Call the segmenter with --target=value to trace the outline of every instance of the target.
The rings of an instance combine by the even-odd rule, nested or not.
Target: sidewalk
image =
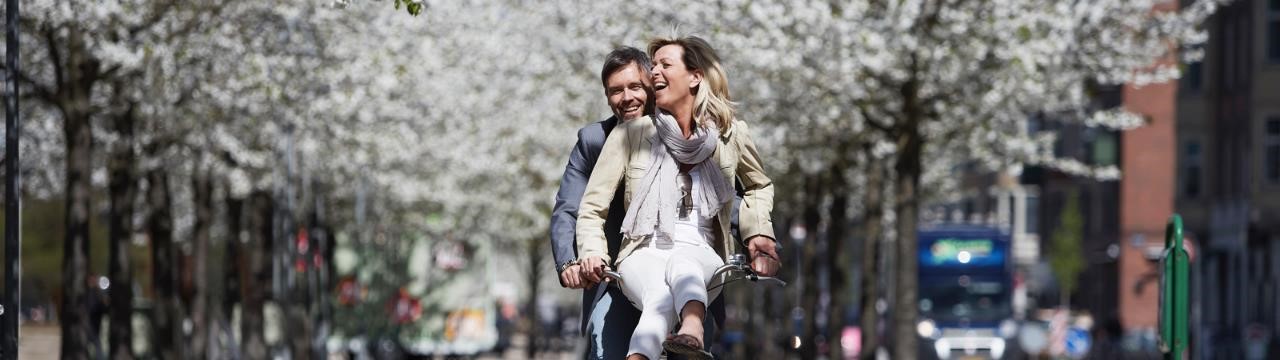
[[[20,334],[18,358],[25,360],[34,360],[59,359],[59,351],[61,343],[60,339],[60,328],[55,324],[31,324],[30,323],[20,325],[19,336]]]
[[[521,359],[525,359],[525,347],[528,341],[525,334],[513,334],[511,346],[500,356],[493,354],[488,354],[478,357],[477,360]],[[580,358],[580,356],[574,356],[575,351],[564,351],[562,352],[541,352],[533,359],[544,360],[572,360]]]

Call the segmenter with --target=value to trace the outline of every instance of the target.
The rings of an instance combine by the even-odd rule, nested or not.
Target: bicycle
[[[712,279],[722,277],[720,283],[706,288],[709,293],[730,283],[744,280],[748,280],[752,282],[763,282],[784,287],[788,284],[783,280],[770,276],[762,276],[756,273],[751,267],[747,260],[746,254],[733,254],[729,258],[725,265],[720,266],[712,275]],[[604,274],[611,286],[614,286],[620,289],[624,286],[624,281],[621,274],[606,267]],[[667,359],[665,352],[660,359]],[[633,302],[632,306],[637,306]]]

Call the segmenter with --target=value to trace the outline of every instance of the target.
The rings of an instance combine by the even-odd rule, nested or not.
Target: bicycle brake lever
[[[605,270],[605,277],[608,282],[612,283],[621,288],[624,283],[622,277],[618,272],[610,270]]]
[[[778,285],[783,287],[787,286],[787,282],[782,280],[775,277],[769,277],[761,276],[757,278],[759,279],[757,280],[763,280],[763,281],[776,283]]]

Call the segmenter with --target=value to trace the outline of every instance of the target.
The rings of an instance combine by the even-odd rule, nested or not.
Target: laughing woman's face
[[[701,81],[701,77],[698,73],[689,70],[683,61],[684,49],[681,45],[670,44],[662,47],[654,53],[653,80],[655,92],[655,102],[658,107],[671,112],[680,106],[692,107],[693,95],[696,88]]]

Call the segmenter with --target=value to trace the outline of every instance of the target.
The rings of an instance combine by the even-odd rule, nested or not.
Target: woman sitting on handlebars
[[[577,228],[578,255],[582,260],[583,276],[590,281],[601,281],[608,264],[615,264],[624,281],[623,293],[643,312],[629,344],[628,359],[657,359],[663,349],[695,359],[710,359],[710,354],[703,350],[703,322],[707,305],[719,292],[708,293],[713,272],[724,263],[725,256],[739,252],[739,244],[729,235],[735,175],[746,189],[739,211],[739,227],[756,272],[766,276],[772,275],[780,265],[775,254],[771,219],[773,185],[762,169],[761,159],[744,123],[734,117],[735,111],[718,55],[705,40],[692,36],[652,40],[647,48],[654,62],[653,83],[658,114],[622,124],[609,135],[591,176],[581,203]],[[625,184],[625,216],[622,227],[623,241],[616,260],[608,258],[603,226],[612,196],[620,183]],[[676,336],[667,337],[674,325],[678,313],[681,326]]]

